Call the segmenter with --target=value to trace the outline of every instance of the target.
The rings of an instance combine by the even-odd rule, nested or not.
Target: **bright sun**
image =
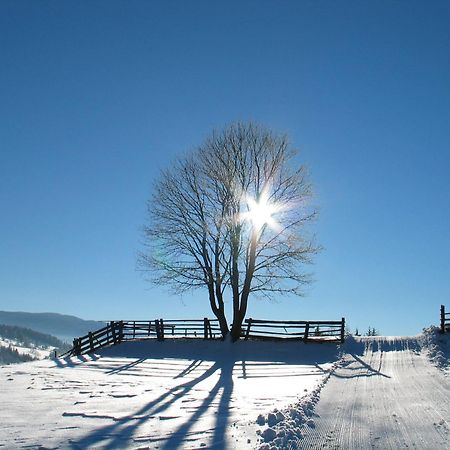
[[[262,193],[258,202],[253,199],[254,198],[247,197],[248,212],[243,214],[244,219],[251,221],[254,227],[259,230],[266,224],[273,229],[277,229],[277,223],[272,216],[274,214],[279,210],[275,205],[269,202],[268,197],[266,193]]]

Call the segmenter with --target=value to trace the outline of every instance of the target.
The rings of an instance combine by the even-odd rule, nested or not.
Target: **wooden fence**
[[[164,340],[166,338],[184,338],[221,339],[222,337],[218,320],[205,318],[197,320],[168,320],[158,319],[151,321],[111,321],[105,327],[73,340],[73,348],[60,357],[83,355],[109,345],[115,345],[125,341],[152,339]],[[338,321],[281,321],[259,320],[250,318],[245,321],[241,330],[241,338],[248,339],[294,339],[309,342],[313,341],[344,342],[345,319]]]
[[[322,342],[326,341],[337,342],[344,342],[345,326],[345,317],[338,321],[289,321],[261,320],[249,318],[245,320],[245,327],[243,327],[241,336],[245,339],[291,339],[302,340],[306,342],[317,341]]]
[[[440,313],[440,329],[441,333],[443,333],[450,332],[450,312],[446,312],[445,310],[445,306],[441,304]]]
[[[73,340],[73,348],[61,356],[70,356],[79,355],[92,352],[100,348],[110,345],[115,345],[125,341],[149,339],[155,339],[162,340],[167,337],[201,338],[206,339],[219,339],[222,337],[217,319],[211,319],[205,318],[197,320],[169,320],[157,319],[153,321],[111,321],[104,327],[94,332],[90,332],[86,335]]]

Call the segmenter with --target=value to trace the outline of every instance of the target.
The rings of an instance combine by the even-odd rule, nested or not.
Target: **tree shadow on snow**
[[[236,376],[245,379],[249,378],[281,376],[296,376],[295,370],[298,370],[298,376],[316,375],[325,371],[319,364],[332,362],[337,359],[337,345],[308,346],[297,343],[284,343],[278,346],[255,342],[240,342],[233,344],[225,342],[165,342],[124,343],[119,346],[105,350],[104,356],[135,358],[137,360],[115,368],[106,373],[112,376],[134,370],[148,359],[161,361],[160,367],[164,367],[164,363],[181,359],[189,362],[187,366],[173,376],[173,368],[169,369],[173,379],[182,379],[199,371],[203,362],[210,361],[212,365],[195,378],[171,388],[133,413],[116,420],[111,424],[93,430],[79,440],[71,441],[71,447],[75,449],[94,447],[98,446],[105,449],[126,448],[133,440],[134,436],[141,445],[156,444],[163,450],[182,448],[183,444],[195,434],[192,428],[209,410],[214,409],[215,423],[208,438],[208,448],[224,450],[228,447],[225,438],[225,432],[229,424],[231,399],[233,392],[233,369]],[[168,436],[137,436],[138,429],[155,416],[161,416],[174,403],[198,389],[198,385],[216,373],[218,377],[217,381],[194,411]]]
[[[391,376],[381,372],[382,358],[380,358],[379,362],[379,366],[377,369],[373,367],[355,354],[352,353],[348,355],[354,359],[346,361],[344,364],[340,365],[342,366],[332,373],[333,377],[345,379],[367,377],[377,376],[381,376],[387,378],[391,378]]]
[[[234,364],[229,361],[215,363],[201,375],[192,380],[174,387],[142,407],[134,413],[116,421],[112,424],[98,428],[79,440],[71,442],[71,448],[82,449],[99,445],[105,449],[125,448],[127,442],[131,441],[134,434],[140,426],[144,424],[147,420],[163,413],[175,402],[185,396],[201,382],[213,375],[216,371],[220,371],[219,379],[193,415],[176,430],[162,445],[162,449],[174,449],[179,447],[188,435],[191,428],[209,409],[216,397],[220,396],[217,411],[216,427],[214,431],[212,448],[225,449],[224,431],[228,424],[228,409],[233,388],[232,372]],[[150,440],[159,440],[155,438]]]
[[[390,337],[377,336],[373,337],[348,337],[343,347],[344,353],[352,357],[352,360],[348,360],[337,369],[333,374],[334,377],[341,378],[351,378],[381,376],[387,378],[391,378],[390,376],[382,372],[383,354],[390,352],[398,352],[409,351],[415,353],[420,353],[421,347],[417,337]],[[367,358],[372,357],[369,355],[377,355],[378,368],[372,366],[361,358],[365,356]]]

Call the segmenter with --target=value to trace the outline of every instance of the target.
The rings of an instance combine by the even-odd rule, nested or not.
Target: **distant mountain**
[[[86,334],[90,331],[93,331],[106,325],[106,322],[88,320],[84,320],[74,316],[55,313],[37,313],[0,311],[0,324],[10,325],[23,327],[43,333],[53,335],[66,342],[70,342],[75,338]]]

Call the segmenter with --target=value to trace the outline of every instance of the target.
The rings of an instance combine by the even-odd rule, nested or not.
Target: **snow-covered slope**
[[[398,338],[377,337],[350,339],[340,348],[331,344],[244,342],[235,343],[199,341],[131,342],[104,349],[99,354],[62,360],[47,360],[0,368],[0,442],[7,448],[38,447],[120,449],[124,448],[177,449],[211,448],[220,449],[294,449],[298,448],[393,449],[407,448],[430,449],[450,448],[450,378],[430,360],[430,338],[424,337]]]
[[[428,356],[433,364],[447,374],[450,374],[450,333],[441,334],[438,327],[432,326],[425,329],[421,338],[421,342],[425,349]]]
[[[69,346],[53,336],[45,334],[26,328],[15,326],[0,324],[0,364],[10,364],[46,358],[56,350],[60,353],[66,351]]]
[[[9,349],[14,352],[17,352],[17,355],[21,356],[26,355],[33,359],[43,359],[49,357],[53,349],[49,347],[47,348],[40,347],[34,346],[25,346],[15,340],[9,339],[5,339],[0,336],[0,348],[5,349]],[[28,360],[20,357],[15,361],[10,362],[22,362]],[[0,364],[4,363],[3,362],[0,356]]]
[[[62,360],[48,360],[0,368],[0,441],[8,448],[32,447],[89,448],[134,448],[185,449],[202,448],[233,449],[251,448],[257,445],[257,417],[277,407],[281,409],[314,391],[327,375],[337,357],[337,346],[332,344],[320,344],[245,342],[238,343],[179,340],[175,342],[131,342],[105,349],[100,354]]]

